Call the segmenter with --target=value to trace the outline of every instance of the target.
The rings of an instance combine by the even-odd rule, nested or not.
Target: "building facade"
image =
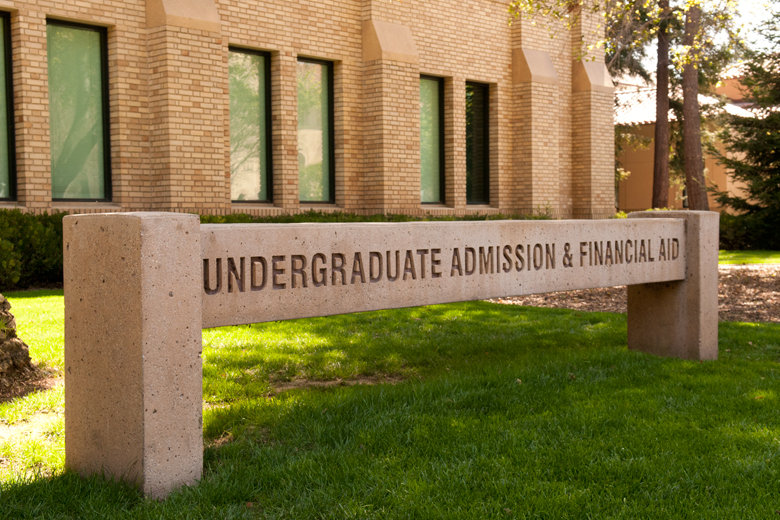
[[[220,214],[240,212],[262,215],[317,209],[363,213],[450,214],[547,211],[562,218],[601,218],[614,214],[612,84],[599,52],[583,60],[572,59],[581,42],[597,39],[597,18],[582,17],[574,31],[559,30],[555,39],[544,23],[509,22],[507,0],[428,0],[421,2],[390,0],[102,0],[0,0],[3,25],[5,106],[4,171],[0,173],[0,207],[35,212],[169,211]]]
[[[631,174],[619,183],[617,197],[618,210],[625,212],[644,211],[652,208],[654,165],[654,147],[656,112],[656,88],[652,85],[637,85],[619,84],[616,95],[615,124],[626,128],[632,133],[644,139],[646,146],[641,148],[627,147],[618,158],[620,165]],[[699,94],[699,105],[705,113],[723,113],[749,118],[755,115],[748,110],[750,104],[745,102],[743,89],[740,85],[738,76],[722,77],[723,86],[714,89],[717,97]],[[726,192],[743,196],[743,185],[732,178],[728,169],[706,147],[703,152],[705,180],[708,188],[713,188],[718,192]],[[667,203],[670,209],[688,209],[684,177],[672,175]],[[717,193],[708,191],[709,208],[714,211],[724,211],[717,201]],[[722,155],[727,152],[718,137],[712,143]],[[670,109],[669,122],[676,125],[676,114]],[[720,129],[708,122],[710,132],[717,133]]]

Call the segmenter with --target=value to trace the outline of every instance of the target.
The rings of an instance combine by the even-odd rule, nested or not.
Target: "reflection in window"
[[[14,166],[15,162],[13,140],[14,139],[12,109],[13,105],[11,86],[10,40],[9,17],[7,13],[0,13],[0,52],[0,95],[0,199],[10,199],[14,197]]]
[[[299,60],[297,73],[299,190],[299,200],[305,202],[334,202],[333,141],[332,90],[332,63],[307,60]]]
[[[487,204],[489,200],[489,100],[489,85],[467,83],[466,88],[466,150],[467,172],[467,203],[474,204]]]
[[[106,34],[104,29],[50,21],[47,26],[49,107],[50,114],[52,199],[104,200],[110,197],[110,173],[108,127],[108,102],[106,92]]]
[[[442,112],[443,92],[443,82],[437,78],[420,78],[420,101],[421,177],[421,202],[426,203],[438,203],[443,202],[443,116]]]
[[[236,201],[271,201],[270,179],[270,97],[269,58],[263,54],[231,49],[229,55],[230,129],[231,177],[231,200]]]

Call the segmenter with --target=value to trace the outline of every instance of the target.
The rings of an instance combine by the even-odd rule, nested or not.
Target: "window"
[[[0,200],[10,200],[15,198],[15,157],[13,115],[13,100],[10,31],[10,14],[2,12],[0,16],[0,44],[2,48],[0,52],[0,58],[3,62],[0,66]]]
[[[444,125],[443,94],[444,84],[441,78],[420,77],[420,110],[421,186],[421,203],[444,203]]]
[[[300,202],[335,202],[333,99],[333,78],[332,63],[299,58],[297,71],[298,130],[299,196]]]
[[[230,48],[229,58],[230,130],[231,200],[241,202],[268,202],[272,200],[272,193],[270,87],[270,60],[268,54]]]
[[[472,83],[466,83],[466,151],[467,173],[467,204],[489,204],[489,85]]]
[[[50,116],[52,198],[56,200],[106,201],[111,199],[111,184],[106,29],[50,20],[47,26],[49,106]]]

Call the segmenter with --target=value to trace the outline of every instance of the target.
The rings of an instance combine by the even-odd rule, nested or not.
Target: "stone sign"
[[[680,248],[685,246],[684,223],[680,220],[633,220],[629,221],[515,221],[329,225],[325,224],[270,225],[203,225],[201,229],[201,255],[203,259],[203,328],[334,314],[586,288],[680,280],[685,277],[685,261]]]
[[[649,212],[634,214],[627,220],[591,221],[508,221],[382,224],[200,225],[198,216],[163,213],[139,213],[71,216],[64,218],[66,465],[84,475],[102,471],[139,484],[148,495],[162,497],[178,486],[197,482],[202,472],[202,396],[201,328],[555,291],[622,285],[629,285],[628,347],[636,350],[693,359],[717,358],[717,262],[718,214],[706,212]]]

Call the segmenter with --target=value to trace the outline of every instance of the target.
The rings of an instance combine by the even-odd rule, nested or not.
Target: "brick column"
[[[498,208],[501,212],[510,213],[514,207],[514,201],[511,190],[513,183],[512,170],[514,166],[513,154],[506,152],[513,149],[513,135],[512,128],[513,112],[512,85],[491,84],[489,89],[490,97],[490,190],[489,198],[491,207]]]
[[[410,30],[404,26],[371,19],[363,20],[364,98],[364,133],[363,140],[366,157],[365,164],[365,208],[373,212],[416,212],[420,206],[420,156],[419,69],[417,52]]]
[[[228,84],[227,62],[222,42],[220,18],[213,0],[194,0],[190,2],[174,2],[163,0],[148,0],[147,5],[151,133],[151,144],[154,208],[175,211],[209,212],[224,211],[230,208],[229,180],[225,178],[225,138],[226,132],[224,116]]]
[[[289,50],[272,54],[271,64],[272,86],[273,153],[274,177],[273,175],[274,204],[288,210],[295,210],[299,208],[299,189],[297,107],[297,56]]]
[[[47,33],[45,13],[21,9],[11,16],[13,72],[15,135],[17,166],[17,199],[20,206],[37,213],[51,208],[51,165],[48,104]]]
[[[574,218],[608,218],[615,214],[614,186],[614,124],[613,120],[614,90],[612,80],[604,63],[603,50],[590,50],[580,59],[572,63],[572,150],[573,162],[572,189]],[[583,42],[592,42],[602,34],[601,18],[592,13],[582,12],[576,28],[572,31],[572,43],[576,54],[583,53]]]
[[[615,213],[614,194],[614,149],[612,108],[614,101],[614,97],[611,79],[603,63],[576,61],[573,66],[573,165],[574,218],[607,218]]]
[[[444,94],[445,112],[445,127],[444,131],[445,145],[445,204],[457,210],[465,210],[467,203],[466,178],[467,173],[466,168],[466,81],[464,77],[445,78]]]
[[[559,197],[560,175],[560,164],[559,143],[560,123],[558,115],[559,89],[558,76],[549,53],[530,49],[516,48],[513,52],[513,60],[514,106],[515,172],[518,188],[515,201],[517,210],[523,213],[530,213],[539,208],[551,207],[557,214]]]

